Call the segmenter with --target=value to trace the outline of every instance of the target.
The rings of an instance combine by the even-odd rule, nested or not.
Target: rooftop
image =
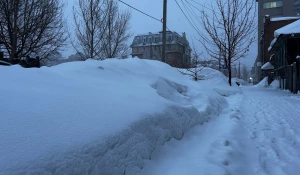
[[[300,33],[300,20],[298,20],[294,22],[281,28],[277,29],[274,33],[274,37],[276,37],[276,39],[279,35],[284,34],[291,34]]]

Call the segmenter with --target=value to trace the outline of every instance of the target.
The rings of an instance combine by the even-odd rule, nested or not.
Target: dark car
[[[8,66],[12,65],[12,64],[6,61],[0,60],[0,65],[4,66]]]

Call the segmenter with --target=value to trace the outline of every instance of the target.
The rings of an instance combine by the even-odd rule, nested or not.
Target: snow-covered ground
[[[265,80],[256,86],[247,85],[228,87],[227,78],[219,72],[208,68],[202,70],[205,80],[196,82],[182,75],[175,69],[160,62],[133,58],[124,60],[113,59],[102,61],[89,60],[84,62],[67,63],[52,67],[25,69],[18,66],[0,67],[1,84],[0,89],[0,174],[70,174],[74,175],[91,174],[117,175],[121,174],[132,175],[136,174],[155,175],[161,174],[168,175],[192,175],[196,174],[211,175],[298,175],[300,164],[300,96],[278,89],[278,82],[274,81],[270,87],[265,87]]]
[[[163,148],[155,152],[152,160],[147,162],[143,172],[140,174],[152,175],[156,174],[173,175],[180,175],[184,174],[193,175],[197,174],[210,175],[255,175],[299,175],[300,159],[300,96],[291,94],[290,92],[274,89],[274,82],[272,88],[263,88],[259,86],[245,86],[241,87],[242,93],[226,97],[229,104],[228,108],[223,110],[221,114],[213,118],[208,122],[202,125],[197,126],[190,130],[182,140],[172,140],[166,144]]]

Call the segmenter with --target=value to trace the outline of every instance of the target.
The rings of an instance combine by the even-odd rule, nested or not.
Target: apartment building
[[[189,67],[191,63],[191,49],[188,40],[186,39],[186,35],[184,32],[181,36],[176,32],[167,31],[166,54],[166,63],[174,67],[182,68]],[[154,33],[148,32],[150,33],[135,36],[133,41],[131,45],[132,53],[133,57],[137,56],[139,58],[143,59],[162,60],[162,32]]]
[[[254,64],[254,69],[255,77],[253,77],[256,82],[260,81],[262,77],[260,68],[262,65],[264,61],[264,51],[265,45],[269,45],[270,43],[265,42],[263,38],[264,34],[264,25],[266,17],[266,16],[271,19],[273,18],[284,17],[294,17],[299,15],[300,13],[300,0],[255,0],[258,4],[258,37],[257,35],[258,41],[258,46],[257,50],[258,52],[257,57]],[[278,28],[274,28],[271,30],[275,30],[283,26],[279,25]],[[284,23],[288,21],[283,22]]]

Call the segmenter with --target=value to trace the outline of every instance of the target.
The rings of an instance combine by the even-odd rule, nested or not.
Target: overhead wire
[[[187,20],[195,31],[200,35],[200,32],[197,28],[191,21],[186,14],[182,8],[179,4],[177,0],[175,0],[176,3],[179,8]]]
[[[163,22],[162,18],[160,21],[159,19],[152,16],[136,8],[131,5],[130,5],[127,3],[121,0],[118,0],[118,1],[131,8],[149,17],[153,19],[162,23],[163,23]],[[168,28],[167,26],[167,30],[172,31]]]
[[[142,11],[136,8],[121,0],[117,0],[120,2],[133,9],[151,18],[160,22],[162,22],[162,20],[160,20]]]
[[[185,4],[183,0],[181,0],[183,6],[187,12],[188,15],[193,23],[197,28],[197,30],[201,31],[200,30],[197,26],[199,25],[197,23],[201,24],[201,20],[200,19],[195,12],[192,7],[186,4]]]

